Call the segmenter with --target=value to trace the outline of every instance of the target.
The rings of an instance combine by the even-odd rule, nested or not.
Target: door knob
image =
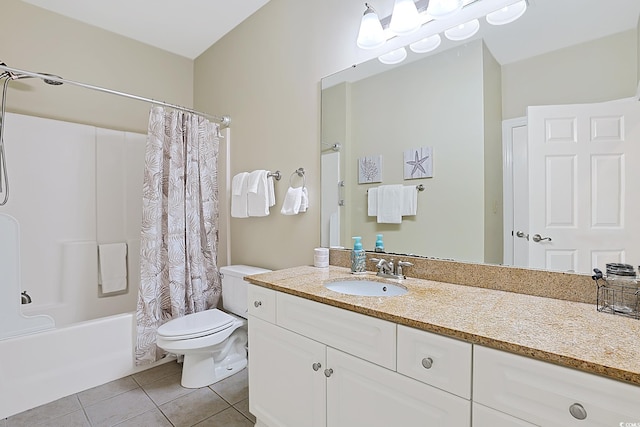
[[[325,369],[324,372],[325,375],[328,379],[333,373],[333,369],[329,368],[330,369]]]
[[[525,239],[529,240],[529,235],[521,231],[517,231],[516,233],[516,237],[521,238],[527,238]]]
[[[535,242],[547,241],[551,241],[553,240],[549,237],[543,237],[539,234],[536,234],[532,236],[532,240]]]
[[[318,371],[321,367],[322,366],[321,363],[317,362],[312,365],[312,367],[314,371]]]

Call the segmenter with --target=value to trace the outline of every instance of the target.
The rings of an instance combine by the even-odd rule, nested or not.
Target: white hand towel
[[[264,170],[257,170],[250,173],[247,179],[248,183],[247,206],[247,212],[249,217],[261,217],[269,215],[269,202],[270,204],[267,177],[268,171]]]
[[[116,243],[114,244],[104,244],[98,245],[99,265],[99,284],[101,285],[103,294],[126,290],[127,286],[127,247],[126,243]]]
[[[302,200],[302,187],[293,188],[289,187],[285,196],[281,210],[282,215],[295,215],[299,213],[300,207]]]
[[[268,198],[269,202],[269,207],[275,206],[276,202],[275,197],[274,180],[272,176],[268,176],[267,181]]]
[[[378,197],[377,199],[378,188],[374,187],[375,188],[369,188],[367,192],[368,200],[367,209],[368,207],[368,216],[377,216],[377,209]]]
[[[401,216],[415,216],[417,213],[417,195],[418,191],[415,186],[404,186],[403,189]]]
[[[241,172],[233,177],[232,182],[231,212],[231,217],[244,218],[248,217],[248,206],[247,201],[248,181],[247,179],[249,174],[246,172]]]
[[[383,185],[378,188],[377,219],[377,223],[393,223],[398,224],[402,222],[401,208],[402,208],[403,185]]]
[[[308,196],[308,192],[306,187],[303,187],[301,193],[301,202],[299,212],[306,212],[308,209],[309,205]]]

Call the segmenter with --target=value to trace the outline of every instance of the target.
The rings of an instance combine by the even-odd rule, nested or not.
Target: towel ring
[[[303,181],[302,188],[306,188],[306,179],[305,172],[304,168],[299,168],[293,172],[290,176],[290,180],[289,181],[290,187],[293,187],[292,180],[295,174],[296,176],[302,177]]]

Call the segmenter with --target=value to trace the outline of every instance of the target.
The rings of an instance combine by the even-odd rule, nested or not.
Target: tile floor
[[[151,369],[75,394],[13,416],[6,419],[0,419],[0,427],[105,427],[109,426],[128,427],[252,427],[255,423],[255,418],[248,412],[248,384],[247,369],[210,386],[197,389],[183,388],[180,383],[182,365],[175,362],[170,362]]]

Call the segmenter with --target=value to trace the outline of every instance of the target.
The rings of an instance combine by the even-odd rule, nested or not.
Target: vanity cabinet
[[[257,426],[280,427],[326,426],[330,427],[447,426],[470,427],[471,401],[432,386],[396,371],[397,360],[404,357],[397,353],[397,324],[263,288],[261,292],[273,291],[275,307],[275,321],[265,320],[263,314],[269,312],[267,299],[254,300],[258,290],[249,291],[249,409],[257,418]]]
[[[529,358],[479,346],[474,346],[473,390],[474,414],[477,409],[475,405],[479,404],[535,425],[555,427],[572,427],[618,426],[627,423],[640,423],[640,387]],[[479,422],[474,416],[474,427],[520,425],[507,421],[488,424]]]

